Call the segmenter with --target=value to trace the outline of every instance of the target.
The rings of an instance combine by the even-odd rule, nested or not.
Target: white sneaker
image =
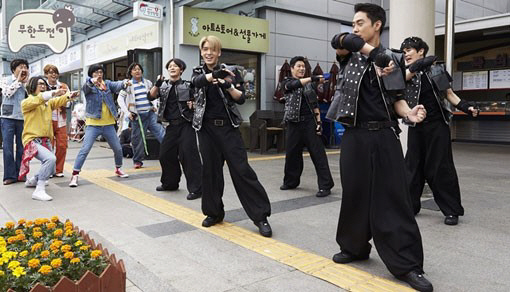
[[[53,176],[58,177],[64,177],[64,173],[57,173]]]
[[[25,187],[29,187],[28,188],[32,187],[36,187],[37,185],[37,181],[35,177],[31,177],[31,178],[25,181]]]
[[[115,174],[119,177],[121,178],[125,178],[129,177],[129,175],[121,170],[122,169],[118,168],[115,170]]]
[[[45,201],[49,201],[53,198],[46,193],[44,188],[36,188],[32,195],[32,199],[36,200]]]
[[[71,182],[70,180],[69,187],[77,187],[78,185],[78,175],[72,175]]]

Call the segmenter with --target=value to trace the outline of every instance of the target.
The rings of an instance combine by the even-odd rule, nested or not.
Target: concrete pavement
[[[78,188],[72,189],[67,186],[72,165],[81,144],[70,142],[67,158],[66,177],[51,179],[47,192],[55,198],[50,202],[40,202],[29,199],[33,189],[27,189],[20,183],[0,187],[0,222],[22,218],[48,217],[54,215],[70,219],[126,262],[130,291],[337,291],[341,288],[362,291],[402,291],[406,286],[392,277],[373,249],[370,260],[350,265],[335,265],[330,259],[339,249],[335,239],[341,196],[338,160],[339,150],[328,150],[328,157],[336,185],[331,196],[324,198],[316,198],[316,175],[310,159],[306,158],[301,185],[297,190],[280,191],[284,160],[281,154],[261,155],[249,153],[250,162],[266,189],[272,202],[273,215],[268,219],[273,228],[273,239],[265,239],[258,235],[256,227],[247,218],[236,196],[226,166],[224,199],[226,214],[225,223],[213,228],[205,229],[200,226],[202,218],[199,200],[187,201],[184,177],[179,191],[172,192],[156,192],[160,174],[158,161],[146,161],[142,170],[132,170],[132,161],[125,159],[125,168],[131,175],[125,180],[113,176],[113,154],[104,143],[96,143],[84,166]],[[510,254],[506,243],[510,241],[508,210],[510,206],[510,172],[509,168],[510,145],[454,144],[454,157],[460,181],[466,215],[461,217],[459,226],[445,226],[441,212],[425,209],[416,217],[422,233],[425,256],[425,270],[436,291],[510,291],[510,279],[506,270],[510,263]],[[35,174],[39,163],[35,160],[30,171]]]

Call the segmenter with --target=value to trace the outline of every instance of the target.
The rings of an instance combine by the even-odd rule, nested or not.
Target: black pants
[[[201,172],[202,166],[198,150],[195,131],[189,122],[183,121],[179,124],[175,125],[170,124],[166,128],[165,135],[160,146],[159,159],[162,169],[161,181],[162,185],[165,189],[177,189],[179,185],[181,174],[181,169],[179,163],[181,164],[186,178],[188,191],[195,193],[202,193],[202,183]]]
[[[410,193],[415,214],[419,212],[421,207],[421,203],[420,199],[422,194],[425,182],[426,180],[433,193],[434,199],[444,215],[464,215],[464,210],[461,204],[461,197],[457,173],[454,165],[452,152],[450,128],[441,120],[420,124],[409,128],[408,143],[408,149],[405,158],[408,170],[408,180],[410,183]]]
[[[393,130],[389,128],[373,131],[365,129],[347,128],[343,136],[341,147],[340,168],[343,191],[341,207],[336,239],[342,250],[360,257],[368,255],[371,249],[369,241],[372,237],[379,255],[390,272],[396,276],[401,276],[413,270],[422,271],[423,263],[423,252],[422,241],[418,226],[413,214],[406,177],[406,170],[401,145]]]
[[[122,144],[122,149],[123,157],[129,158],[133,157],[133,152],[132,148],[130,144]]]
[[[256,174],[249,164],[240,132],[237,128],[232,127],[227,120],[223,126],[215,126],[209,120],[204,120],[201,130],[198,132],[199,142],[199,147],[203,163],[203,170],[202,175],[203,185],[202,210],[205,215],[222,218],[224,217],[224,206],[222,200],[224,189],[223,164],[226,160],[234,187],[241,203],[249,218],[254,222],[265,220],[271,213],[270,201],[265,190],[259,181]]]
[[[299,122],[288,122],[286,130],[286,153],[284,173],[285,172],[283,183],[292,188],[297,187],[300,183],[300,177],[303,171],[303,148],[306,146],[309,152],[317,174],[318,189],[323,190],[330,190],[334,185],[323,143],[320,136],[316,134],[316,125],[312,116],[310,118]]]

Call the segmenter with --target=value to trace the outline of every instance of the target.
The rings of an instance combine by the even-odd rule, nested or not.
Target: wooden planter
[[[85,242],[93,249],[97,249],[102,251],[103,256],[109,259],[109,264],[101,274],[99,277],[90,271],[87,271],[78,281],[74,281],[66,277],[63,277],[52,287],[45,286],[41,284],[36,284],[29,292],[126,292],[126,272],[123,260],[117,260],[114,254],[109,255],[108,250],[103,248],[101,244],[96,244],[93,239],[91,239],[87,233],[75,226],[74,230],[81,235]],[[15,292],[14,290],[10,289],[6,292]]]

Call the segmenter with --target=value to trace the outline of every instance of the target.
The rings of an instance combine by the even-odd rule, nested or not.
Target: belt
[[[367,129],[370,131],[380,130],[386,128],[395,127],[399,124],[395,121],[367,121],[365,122],[360,122],[353,128],[358,128]]]
[[[296,120],[291,120],[291,122],[296,122],[294,123],[310,120],[313,118],[313,115],[307,115],[301,116],[300,114],[300,116],[295,119]]]
[[[168,121],[170,125],[179,125],[184,122],[185,122],[185,120],[181,118],[177,119],[172,119]]]
[[[213,125],[218,127],[222,127],[228,124],[227,120],[225,119],[203,119],[208,123],[214,124]]]

